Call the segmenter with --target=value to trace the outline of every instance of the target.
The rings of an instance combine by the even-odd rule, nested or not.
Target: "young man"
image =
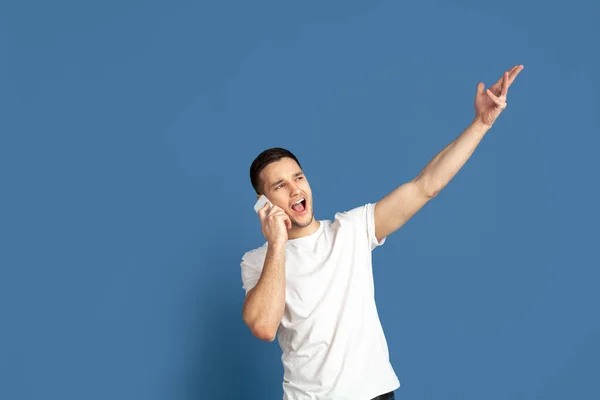
[[[271,201],[257,212],[266,241],[263,246],[245,253],[241,261],[242,280],[246,295],[243,311],[243,320],[257,338],[272,342],[277,335],[282,351],[284,400],[318,399],[349,400],[392,399],[400,383],[389,361],[387,342],[378,316],[374,298],[371,251],[385,242],[387,236],[397,230],[430,200],[437,195],[462,167],[505,107],[508,88],[523,68],[519,65],[506,72],[496,84],[484,91],[483,83],[478,84],[475,99],[475,118],[463,133],[434,157],[415,179],[400,186],[375,204],[370,203],[336,215],[333,221],[314,219],[311,188],[298,160],[290,151],[279,148],[265,150],[253,162],[250,169],[251,181],[258,197],[263,194]]]

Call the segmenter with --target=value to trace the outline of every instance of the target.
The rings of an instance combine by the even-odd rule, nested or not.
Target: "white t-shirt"
[[[336,215],[333,221],[326,220],[320,221],[319,230],[308,236],[287,241],[285,249],[286,285],[286,304],[284,314],[277,332],[278,341],[282,350],[284,400],[367,400],[398,388],[401,384],[390,363],[387,344],[375,305],[371,250],[385,242],[385,238],[379,243],[375,237],[374,216],[374,204],[368,204]],[[241,264],[243,287],[247,292],[258,283],[263,266],[267,248],[266,244],[244,254]]]

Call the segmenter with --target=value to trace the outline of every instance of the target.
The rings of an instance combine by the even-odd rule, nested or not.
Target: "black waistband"
[[[393,396],[394,392],[387,392],[389,393],[382,394],[372,399],[373,400],[388,400],[393,398]]]

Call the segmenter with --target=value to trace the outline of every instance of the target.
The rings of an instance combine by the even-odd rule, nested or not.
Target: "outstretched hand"
[[[497,118],[507,106],[507,95],[508,89],[518,75],[523,69],[523,65],[517,65],[509,71],[505,71],[503,75],[494,85],[489,88],[484,90],[485,86],[482,82],[478,83],[477,90],[474,103],[476,116],[482,123],[491,127]]]

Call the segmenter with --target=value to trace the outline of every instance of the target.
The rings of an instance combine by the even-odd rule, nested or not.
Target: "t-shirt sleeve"
[[[383,245],[386,240],[386,236],[379,241],[378,242],[375,232],[375,203],[369,203],[364,206],[364,215],[367,234],[368,240],[372,250],[379,246]]]
[[[377,240],[375,232],[375,204],[371,203],[369,203],[339,214],[336,217],[343,226],[349,223],[356,232],[358,236],[367,242],[366,244],[371,251],[385,243],[386,238],[384,238],[380,241]]]
[[[242,258],[241,264],[241,268],[242,286],[246,293],[247,294],[251,289],[255,287],[259,280],[262,272],[263,263],[257,255],[252,252],[246,252]]]

